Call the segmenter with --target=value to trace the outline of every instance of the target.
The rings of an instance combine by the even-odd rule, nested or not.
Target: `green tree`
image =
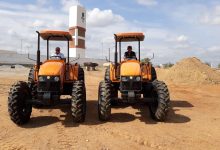
[[[220,68],[220,62],[218,65],[218,68]]]

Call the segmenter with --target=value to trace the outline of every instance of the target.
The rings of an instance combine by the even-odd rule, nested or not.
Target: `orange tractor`
[[[86,110],[86,90],[84,82],[84,72],[82,68],[77,63],[73,64],[70,63],[69,54],[69,41],[73,39],[69,32],[61,31],[57,31],[45,30],[40,32],[37,31],[38,35],[38,45],[36,65],[32,68],[31,68],[27,82],[20,81],[14,84],[10,89],[8,100],[8,109],[10,116],[11,120],[18,125],[26,124],[29,120],[32,112],[32,106],[36,107],[43,106],[51,106],[56,105],[61,103],[60,96],[63,95],[70,95],[71,97],[70,101],[71,105],[71,111],[74,122],[82,122],[85,120]],[[67,58],[63,58],[56,56],[49,57],[49,41],[67,41]],[[40,38],[47,41],[47,59],[43,62],[41,62],[40,57]]]
[[[109,67],[106,69],[104,81],[101,81],[99,85],[98,102],[98,111],[99,119],[103,121],[109,120],[111,115],[111,106],[117,104],[119,100],[118,97],[118,92],[120,92],[123,101],[130,103],[134,103],[143,98],[144,100],[149,102],[149,107],[152,118],[158,121],[164,121],[167,115],[168,110],[170,101],[169,92],[167,87],[165,83],[157,80],[156,70],[151,63],[140,63],[140,42],[144,40],[145,37],[143,33],[119,33],[115,35],[115,58],[114,63],[111,63]],[[132,42],[137,40],[138,44],[138,58],[133,58],[121,60],[121,42]],[[118,44],[119,46],[119,56],[118,53]]]

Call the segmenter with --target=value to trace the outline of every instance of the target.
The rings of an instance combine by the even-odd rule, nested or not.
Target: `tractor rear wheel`
[[[76,124],[77,123],[84,122],[85,121],[86,111],[86,91],[84,82],[82,80],[80,81],[75,81],[75,83],[73,85],[72,91],[71,108],[73,120]]]
[[[111,84],[111,95],[112,93],[111,100],[111,104],[112,106],[116,106],[118,103],[118,89],[117,85]]]
[[[84,75],[84,71],[83,68],[79,67],[78,76],[78,80],[80,80],[84,81],[85,79]]]
[[[27,83],[25,82],[19,81],[21,82],[18,82],[13,85],[12,86],[9,93],[8,100],[8,111],[11,119],[15,124],[20,125],[27,123],[30,119],[31,114],[32,110],[32,106],[31,103],[28,103],[29,100],[31,100],[31,93]]]
[[[154,67],[152,67],[151,70],[152,81],[156,80],[157,79],[157,75],[156,71]]]
[[[105,81],[101,81],[103,82],[100,82],[99,86],[98,97],[98,112],[99,120],[104,121],[106,121],[110,119],[111,111],[111,98],[112,100],[111,95],[112,97],[111,90],[111,83]]]
[[[155,80],[152,83],[153,89],[151,95],[152,93],[153,102],[149,104],[149,108],[150,112],[152,118],[158,121],[165,121],[169,108],[170,102],[170,98],[168,89],[165,83],[161,81]]]

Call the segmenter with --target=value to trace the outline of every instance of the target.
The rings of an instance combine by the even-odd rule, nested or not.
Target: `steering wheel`
[[[61,60],[62,59],[61,56],[50,56],[50,60],[52,58],[59,58]]]
[[[137,59],[134,55],[133,57],[125,58],[125,60],[137,60]]]

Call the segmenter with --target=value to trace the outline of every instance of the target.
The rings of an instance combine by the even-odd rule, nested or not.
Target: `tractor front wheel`
[[[110,67],[108,67],[107,69],[106,67],[105,74],[105,81],[110,81]]]
[[[167,115],[168,109],[169,111],[170,99],[169,92],[167,87],[165,83],[161,81],[155,80],[152,83],[153,88],[151,92],[151,95],[153,99],[153,102],[150,103],[149,106],[150,113],[152,118],[158,121],[165,121]]]
[[[20,125],[27,123],[30,119],[31,114],[32,110],[32,106],[31,103],[28,103],[29,100],[31,100],[31,93],[30,88],[29,88],[27,83],[25,82],[20,82],[22,81],[18,82],[13,85],[12,86],[9,93],[8,100],[8,111],[11,119],[15,124]]]
[[[111,111],[111,101],[112,97],[110,96],[112,96],[111,91],[111,83],[105,81],[101,81],[103,82],[100,82],[99,86],[98,97],[98,112],[99,120],[104,121],[106,121],[110,119]]]
[[[86,92],[85,85],[83,81],[75,81],[75,83],[73,85],[72,91],[71,108],[73,120],[76,124],[77,123],[84,122],[85,121],[86,111]]]
[[[32,99],[32,100],[36,100],[37,98],[37,85],[34,80],[34,75],[35,71],[34,73],[34,68],[32,67],[29,72],[28,79],[28,85],[31,91]],[[32,107],[38,109],[43,107],[43,105],[39,104],[35,104],[31,105],[34,106]]]

